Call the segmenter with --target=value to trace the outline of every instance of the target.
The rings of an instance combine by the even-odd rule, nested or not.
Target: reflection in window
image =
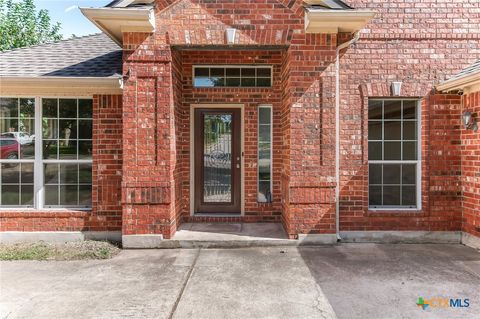
[[[419,173],[418,134],[419,136],[418,101],[414,100],[369,100],[368,133],[369,184],[369,207],[374,208],[418,208],[418,194],[420,185],[417,185],[417,178]]]
[[[17,206],[24,207],[33,207],[33,195],[34,191],[33,170],[35,155],[35,100],[30,98],[0,98],[0,194],[0,206],[5,207]]]
[[[233,118],[232,114],[205,114],[203,119],[204,123],[204,151],[203,183],[203,200],[205,203],[214,202],[232,203],[232,139],[233,133],[232,128],[232,122]]]
[[[43,147],[44,159],[70,160],[83,159],[91,159],[92,145],[92,100],[52,99],[43,99],[42,103],[43,109],[43,115],[42,119],[43,127]]]
[[[92,100],[86,99],[42,99],[42,122],[45,196],[44,203],[46,207],[91,207],[92,137]]]
[[[18,206],[33,207],[34,182],[33,163],[1,163],[1,205],[6,207],[11,206]]]
[[[193,83],[194,87],[272,87],[272,68],[269,66],[230,66],[226,67],[218,66],[213,67],[211,66],[194,66],[194,76]]]
[[[258,202],[272,202],[272,110],[271,106],[259,106],[258,113],[258,183]]]
[[[87,163],[83,164],[67,164],[53,163],[53,164],[44,164],[45,192],[45,205],[50,206],[67,206],[86,207],[91,206],[92,165]]]

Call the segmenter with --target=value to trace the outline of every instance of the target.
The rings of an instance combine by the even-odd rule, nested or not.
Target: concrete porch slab
[[[280,246],[294,246],[298,245],[298,241],[289,239],[281,224],[277,223],[186,223],[181,225],[179,229],[171,240],[164,240],[158,243],[158,248],[230,248],[253,247]]]

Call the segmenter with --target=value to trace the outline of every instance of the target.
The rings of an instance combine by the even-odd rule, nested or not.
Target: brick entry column
[[[123,245],[129,247],[155,247],[159,240],[171,238],[176,229],[176,222],[174,210],[174,188],[173,175],[176,155],[175,150],[174,111],[172,80],[172,57],[170,47],[166,45],[156,45],[153,38],[146,34],[132,33],[124,33],[124,60],[123,139],[123,176],[122,181],[123,231]]]
[[[283,221],[287,232],[291,238],[302,237],[302,234],[332,234],[320,236],[310,236],[309,239],[331,242],[335,240],[335,202],[335,75],[332,63],[334,62],[337,42],[337,34],[309,34],[296,36],[292,40],[292,44],[284,56],[283,76],[282,80],[285,91],[283,102],[283,114],[284,165],[282,183],[284,197],[283,204]]]

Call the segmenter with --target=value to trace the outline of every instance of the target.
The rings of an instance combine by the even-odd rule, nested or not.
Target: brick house
[[[0,205],[1,238],[46,238],[60,233],[70,238],[122,238],[125,247],[156,246],[162,240],[170,239],[183,222],[210,222],[281,223],[290,239],[307,238],[317,242],[395,240],[466,243],[480,247],[480,132],[474,130],[480,102],[480,65],[474,63],[480,59],[480,3],[457,0],[406,1],[360,0],[244,0],[117,0],[102,8],[81,8],[84,15],[104,33],[0,53],[1,198]],[[461,121],[470,114],[467,125]]]

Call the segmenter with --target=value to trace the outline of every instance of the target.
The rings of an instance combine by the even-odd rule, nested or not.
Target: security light
[[[475,133],[478,129],[478,126],[476,122],[472,113],[468,111],[466,111],[462,114],[462,118],[463,124],[465,129],[472,129]]]
[[[392,82],[391,87],[393,96],[400,96],[401,94],[402,82],[398,81],[394,82]]]
[[[226,38],[227,44],[231,45],[235,44],[236,35],[236,31],[238,31],[234,28],[227,28],[225,31]]]

